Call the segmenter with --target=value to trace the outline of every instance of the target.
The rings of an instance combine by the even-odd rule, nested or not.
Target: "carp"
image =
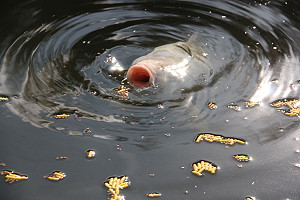
[[[193,35],[187,42],[178,42],[170,44],[163,45],[155,48],[153,51],[146,55],[138,58],[134,60],[132,65],[129,69],[127,73],[126,77],[129,83],[132,87],[139,88],[143,88],[158,84],[159,85],[164,85],[165,83],[177,85],[178,86],[180,80],[182,86],[189,87],[199,83],[205,82],[206,78],[211,74],[211,68],[206,63],[206,58],[207,54],[203,52],[200,48],[198,44],[199,37],[197,35]]]

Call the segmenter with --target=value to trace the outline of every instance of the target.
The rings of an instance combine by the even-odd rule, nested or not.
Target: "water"
[[[299,142],[293,138],[299,137],[298,116],[288,116],[271,106],[272,102],[283,99],[297,99],[299,95],[299,43],[300,39],[298,2],[294,1],[105,1],[49,2],[21,1],[13,5],[8,2],[2,6],[0,26],[3,27],[0,46],[1,50],[0,95],[10,99],[1,103],[1,146],[0,161],[7,165],[1,169],[12,169],[29,176],[28,180],[9,185],[1,181],[0,197],[7,199],[106,199],[107,195],[103,182],[109,177],[127,175],[132,185],[121,192],[129,199],[142,199],[147,193],[158,192],[162,194],[162,199],[242,199],[251,195],[259,199],[298,199],[300,195],[298,188],[298,168],[293,165],[299,162],[299,156],[295,152],[299,147]],[[129,88],[129,97],[116,94],[114,89],[119,87],[133,60],[152,51],[155,47],[179,41],[186,41],[195,33],[202,39],[200,45],[207,58],[207,64],[213,68],[211,75],[204,84],[195,84],[191,87],[180,86],[172,95],[163,89],[168,85],[160,85],[143,90]],[[207,132],[246,140],[247,144],[227,147],[223,144],[193,141],[198,134]],[[200,160],[207,160],[220,167],[215,175],[207,173],[202,177],[193,176],[191,164]],[[54,184],[42,177],[55,170],[66,172],[66,179]],[[248,154],[253,160],[247,163],[239,163],[231,157],[236,154]],[[90,160],[85,158],[85,152],[89,149],[96,150],[96,158]],[[244,105],[246,101],[260,102],[259,106],[248,108]],[[55,119],[56,114],[68,114],[66,119]],[[209,109],[208,102],[216,103],[217,109]],[[67,156],[68,160],[54,160],[58,156]],[[239,111],[226,107],[229,105],[239,106]]]

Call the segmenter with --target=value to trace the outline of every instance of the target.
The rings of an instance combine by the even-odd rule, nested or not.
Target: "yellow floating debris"
[[[282,101],[277,101],[270,104],[272,107],[278,107],[276,108],[283,106],[284,105]]]
[[[45,176],[43,177],[53,181],[58,181],[64,179],[66,176],[67,175],[63,172],[59,171],[55,171],[53,172],[47,176]]]
[[[210,102],[207,104],[209,108],[209,109],[213,110],[211,109],[216,109],[217,107],[217,105],[215,103],[211,102]]]
[[[108,189],[108,193],[112,194],[110,195],[112,196],[108,199],[111,200],[122,200],[125,198],[121,195],[120,194],[120,189],[123,189],[129,187],[130,182],[128,181],[128,177],[124,176],[120,176],[122,177],[112,177],[108,178],[106,182],[104,184]]]
[[[114,89],[117,95],[118,94],[119,94],[123,96],[128,97],[129,96],[128,93],[129,88],[127,88],[123,85],[118,86],[120,87]]]
[[[286,115],[291,116],[299,116],[300,114],[300,107],[295,107],[297,108],[283,109],[278,109],[278,111],[279,111]]]
[[[299,99],[292,99],[286,100],[285,98],[284,104],[291,108],[293,108],[295,105],[296,104],[299,102]]]
[[[237,105],[228,105],[227,108],[232,109],[236,111],[240,111],[242,109]]]
[[[11,183],[16,182],[14,181],[27,180],[28,178],[28,176],[19,174],[9,170],[4,170],[0,172],[1,175],[4,175],[5,173],[6,182]]]
[[[281,109],[277,110],[288,116],[299,116],[300,112],[300,106],[299,108],[285,109]]]
[[[108,199],[109,200],[125,200],[125,197],[121,195],[117,196],[115,196]]]
[[[239,161],[243,162],[247,162],[251,159],[248,155],[242,154],[236,154],[238,155],[233,155],[233,159],[234,158]]]
[[[71,115],[65,114],[59,114],[54,116],[56,117],[54,118],[59,119],[63,119],[68,117]]]
[[[1,175],[14,173],[12,171],[8,170],[4,170],[0,172]]]
[[[279,111],[288,116],[299,116],[300,114],[300,109],[299,105],[297,108],[297,104],[299,103],[299,99],[280,99],[282,100],[278,100],[270,104],[271,106],[279,108],[280,107],[285,106],[288,108],[284,109],[277,109],[277,111]]]
[[[220,135],[216,135],[208,133],[203,133],[205,134],[200,134],[195,138],[195,142],[198,143],[203,140],[207,141],[208,142],[217,142],[229,145],[234,145],[236,143],[242,144],[246,144],[247,143],[243,140],[235,138],[225,137]]]
[[[94,158],[96,154],[97,153],[93,150],[88,150],[86,153],[87,158]]]
[[[280,99],[282,100],[278,100],[270,104],[272,107],[277,107],[277,108],[285,105],[286,106],[290,108],[294,108],[294,105],[299,102],[299,99]]]
[[[298,115],[300,114],[300,107],[295,107],[297,108],[293,108],[289,109],[289,112],[294,113]]]
[[[10,99],[7,97],[0,97],[0,101],[8,101]]]
[[[202,160],[198,162],[193,164],[193,168],[192,173],[198,175],[198,176],[202,176],[203,175],[202,173],[203,171],[207,171],[213,174],[215,174],[217,169],[217,166],[211,162],[206,161]]]
[[[251,108],[255,106],[257,106],[261,104],[260,102],[254,102],[248,101],[250,102],[245,102],[246,109],[247,108]]]
[[[255,200],[255,198],[253,197],[248,197],[244,198],[244,200]]]
[[[153,193],[149,193],[145,195],[148,197],[158,197],[163,196],[159,193],[155,193],[157,192]]]

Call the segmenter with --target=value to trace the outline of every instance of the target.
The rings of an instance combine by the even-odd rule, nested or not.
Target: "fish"
[[[207,54],[200,48],[199,42],[199,38],[196,34],[191,36],[187,42],[178,42],[164,45],[154,48],[154,50],[148,54],[140,57],[133,61],[132,65],[128,70],[126,76],[127,81],[132,87],[137,88],[145,88],[154,85],[158,84],[162,85],[167,83],[170,84],[174,84],[178,85],[179,81],[185,84],[187,80],[191,87],[194,83],[204,82],[207,77],[211,74],[211,68],[206,63],[206,58]]]

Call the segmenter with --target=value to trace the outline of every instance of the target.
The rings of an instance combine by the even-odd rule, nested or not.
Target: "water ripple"
[[[35,126],[50,128],[59,131],[64,130],[68,132],[81,130],[86,126],[117,136],[122,130],[134,134],[145,134],[149,132],[164,132],[173,131],[174,127],[178,130],[195,130],[211,128],[212,124],[234,120],[230,128],[241,123],[255,134],[265,130],[278,129],[278,122],[284,127],[292,127],[299,119],[283,116],[269,106],[269,102],[285,98],[297,98],[299,94],[299,47],[300,35],[296,20],[284,13],[284,3],[264,1],[253,3],[245,1],[185,1],[151,2],[129,1],[125,3],[119,3],[112,1],[104,1],[83,4],[82,12],[74,11],[65,15],[60,14],[44,24],[28,29],[10,44],[4,47],[5,52],[1,54],[0,94],[11,97],[7,105],[10,110]],[[179,41],[186,41],[195,34],[199,39],[197,44],[207,56],[206,65],[211,67],[212,73],[203,84],[196,80],[185,80],[186,84],[177,84],[175,93],[168,92],[166,85],[160,85],[143,90],[130,89],[128,98],[116,94],[113,89],[119,86],[133,60],[150,52],[158,46]],[[247,109],[243,107],[245,101],[263,102],[259,108]],[[226,108],[230,104],[236,104],[244,108],[240,113]],[[54,119],[55,114],[65,113],[74,117],[62,120]],[[207,105],[209,101],[218,104],[217,110],[210,110]],[[257,126],[259,120],[265,121],[265,125]],[[114,123],[112,129],[107,123]]]

